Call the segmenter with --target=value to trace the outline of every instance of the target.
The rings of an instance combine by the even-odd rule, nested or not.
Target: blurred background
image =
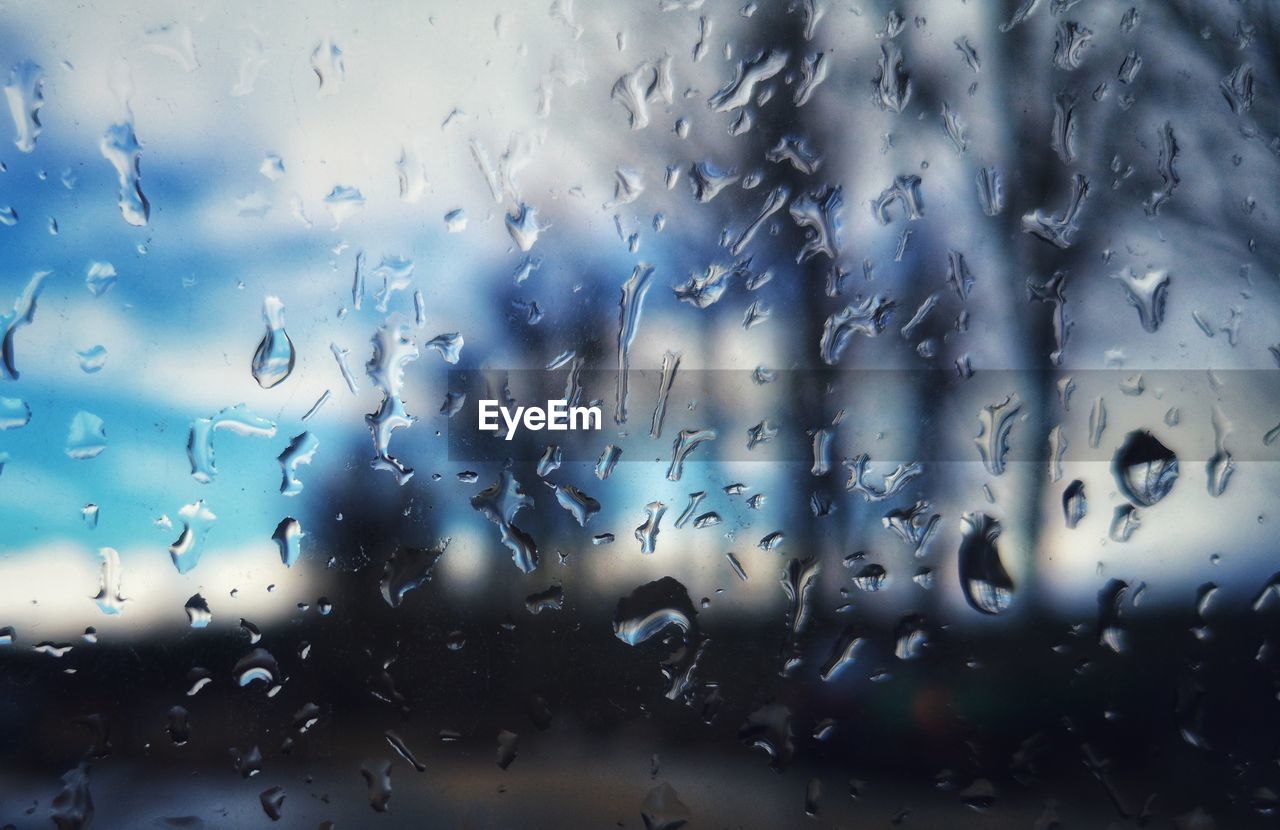
[[[1280,412],[1276,205],[1280,168],[1276,7],[1263,2],[723,2],[710,1],[479,3],[10,4],[0,19],[0,64],[9,119],[0,130],[0,827],[887,827],[1271,827],[1278,819],[1280,578],[1274,530]],[[602,407],[601,432],[521,434],[509,443],[474,429],[478,397],[528,404],[565,397]]]

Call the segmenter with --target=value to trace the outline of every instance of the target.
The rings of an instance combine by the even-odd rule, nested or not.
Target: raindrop
[[[1178,476],[1178,461],[1173,451],[1163,445],[1156,437],[1146,430],[1136,430],[1128,434],[1113,459],[1112,472],[1124,496],[1140,506],[1151,506],[1163,499],[1173,487]]]
[[[254,354],[251,367],[253,377],[262,388],[269,389],[284,381],[293,370],[296,359],[293,343],[284,328],[284,305],[276,296],[266,296],[263,307],[263,316],[268,328]]]
[[[974,609],[986,614],[999,614],[1007,609],[1013,597],[1014,585],[1001,560],[997,546],[997,540],[1002,531],[1002,525],[987,514],[965,513],[962,517],[962,539],[958,556],[958,562],[961,585],[966,600]]]
[[[107,440],[102,419],[91,413],[82,410],[75,415],[71,422],[65,444],[65,452],[71,459],[82,460],[91,459],[101,454],[107,447]]]
[[[12,68],[8,84],[4,88],[5,96],[15,128],[15,145],[21,152],[30,153],[34,151],[37,139],[42,129],[39,112],[44,102],[43,92],[44,74],[41,66],[27,59]]]

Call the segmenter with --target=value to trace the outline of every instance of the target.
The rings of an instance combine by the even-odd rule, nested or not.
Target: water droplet
[[[191,463],[193,478],[202,483],[210,482],[217,475],[212,440],[214,431],[225,430],[241,436],[275,437],[276,423],[252,413],[242,404],[223,409],[211,418],[197,419],[191,424],[188,440],[188,456]]]
[[[17,329],[32,322],[35,313],[37,299],[43,287],[44,282],[51,272],[47,271],[36,271],[15,302],[11,311],[0,315],[0,380],[16,380],[21,375],[17,369],[14,356],[15,350],[14,341]]]
[[[269,389],[284,381],[293,370],[296,359],[293,343],[284,328],[284,305],[276,296],[266,296],[263,307],[263,316],[268,329],[256,349],[251,366],[253,377],[262,388]]]
[[[1068,249],[1073,243],[1073,236],[1078,229],[1079,215],[1090,189],[1089,180],[1081,174],[1075,174],[1072,180],[1072,191],[1067,206],[1061,215],[1049,215],[1042,208],[1029,212],[1022,217],[1021,225],[1023,232],[1033,235],[1061,249]]]
[[[868,592],[875,592],[880,590],[884,587],[887,580],[887,573],[884,567],[878,564],[871,563],[863,566],[852,579],[855,586],[861,590]]]
[[[467,217],[464,210],[458,208],[445,213],[444,220],[447,232],[453,234],[464,232],[467,225]]]
[[[771,768],[781,771],[790,761],[794,753],[794,736],[791,725],[792,713],[788,707],[779,703],[769,703],[749,714],[744,724],[739,728],[738,735],[750,747],[761,749],[768,754]]]
[[[439,354],[445,362],[451,365],[459,363],[461,352],[465,342],[463,336],[457,332],[440,334],[427,342],[424,347]]]
[[[1214,406],[1212,412],[1212,424],[1214,431],[1214,441],[1215,451],[1206,464],[1208,493],[1212,496],[1217,497],[1223,495],[1234,470],[1234,462],[1232,454],[1226,446],[1226,440],[1232,430],[1232,424],[1218,406]]]
[[[250,778],[260,773],[263,759],[259,747],[255,745],[243,753],[233,747],[230,751],[234,769],[244,779]]]
[[[1127,642],[1127,632],[1120,618],[1122,604],[1128,595],[1129,587],[1128,583],[1117,579],[1110,579],[1098,594],[1099,611],[1098,632],[1099,644],[1105,646],[1118,654],[1125,653]]]
[[[864,453],[846,462],[850,469],[850,478],[846,485],[846,490],[860,493],[869,502],[881,501],[893,497],[903,490],[910,481],[922,474],[923,468],[918,462],[900,463],[892,472],[885,476],[881,486],[874,485],[866,480],[869,472],[870,456]]]
[[[265,649],[259,647],[254,649],[237,662],[233,670],[233,675],[238,686],[247,687],[258,684],[271,688],[278,686],[280,682],[280,674],[279,667],[274,657]]]
[[[537,241],[540,233],[547,228],[539,223],[536,209],[526,204],[521,201],[515,212],[507,215],[505,221],[509,234],[519,249],[523,252],[528,252]]]
[[[912,86],[909,73],[905,71],[903,53],[894,41],[889,41],[881,44],[881,55],[878,63],[876,76],[873,81],[875,91],[874,100],[882,110],[901,113],[911,98]]]
[[[820,671],[819,676],[823,682],[830,682],[836,679],[843,670],[854,662],[863,645],[863,639],[856,635],[852,625],[844,629],[834,644],[830,655]]]
[[[0,397],[0,431],[24,427],[31,421],[31,407],[21,399],[14,398]]]
[[[416,771],[421,772],[425,771],[426,767],[416,757],[402,737],[397,733],[391,730],[388,730],[383,734],[388,743],[398,755],[413,766]]]
[[[81,370],[88,374],[93,374],[98,372],[105,366],[107,358],[107,350],[102,345],[95,345],[85,350],[77,352],[77,357]]]
[[[630,646],[635,646],[660,634],[670,626],[676,626],[682,633],[684,642],[682,648],[662,663],[662,671],[667,680],[666,697],[675,701],[692,691],[694,676],[705,642],[696,619],[697,613],[685,587],[670,576],[638,587],[629,595],[620,599],[615,613],[613,626],[615,635]]]
[[[536,616],[544,611],[560,611],[563,606],[563,589],[556,584],[543,591],[534,593],[527,596],[525,602],[526,610]]]
[[[303,432],[293,438],[289,445],[277,459],[281,467],[282,473],[282,481],[279,492],[286,496],[297,496],[303,489],[303,484],[297,477],[297,467],[303,464],[310,465],[319,446],[319,440],[311,432]]]
[[[373,761],[366,761],[362,763],[360,771],[367,785],[370,805],[375,812],[386,812],[392,794],[391,777],[391,763],[388,759]]]
[[[190,740],[190,734],[189,713],[184,707],[176,705],[169,709],[167,714],[168,720],[167,731],[173,743],[177,746],[183,746]]]
[[[974,609],[986,614],[999,614],[1007,609],[1013,597],[1014,585],[1003,565],[997,547],[997,540],[1002,531],[1001,523],[989,516],[970,512],[962,515],[962,539],[958,556],[958,562],[961,585],[966,600]]]
[[[895,655],[899,660],[908,661],[918,659],[923,656],[925,650],[931,645],[927,631],[925,618],[920,614],[910,613],[900,619],[895,629]]]
[[[1170,122],[1166,121],[1157,131],[1159,146],[1157,166],[1163,181],[1163,188],[1153,191],[1143,205],[1148,216],[1158,215],[1160,209],[1172,196],[1181,179],[1174,166],[1180,151]]]
[[[1130,267],[1121,272],[1111,275],[1123,284],[1129,304],[1138,310],[1141,326],[1148,332],[1156,332],[1164,318],[1167,293],[1170,280],[1168,272],[1163,270],[1150,270],[1139,276]]]
[[[691,811],[679,798],[675,790],[665,782],[651,789],[640,806],[641,815],[645,830],[678,830],[687,824],[692,815]]]
[[[408,593],[431,579],[432,570],[447,548],[448,540],[444,540],[433,548],[415,548],[402,545],[396,549],[386,562],[380,582],[381,593],[387,604],[394,608],[399,607]]]
[[[198,592],[188,599],[184,607],[191,628],[198,629],[205,628],[212,620],[212,613],[206,599]]]
[[[365,198],[359,189],[351,186],[341,185],[335,185],[323,200],[326,208],[334,220],[333,230],[339,229],[344,221],[359,212],[365,206]]]
[[[1005,455],[1008,449],[1008,438],[1013,425],[1013,418],[1021,411],[1021,404],[1015,392],[1006,397],[1002,402],[985,406],[979,414],[980,430],[974,441],[987,472],[993,475],[1000,475],[1005,470]]]
[[[217,517],[204,504],[204,499],[181,507],[178,514],[183,524],[183,529],[176,541],[170,545],[169,550],[173,563],[181,574],[187,573],[196,566],[203,551],[204,540]]]
[[[668,481],[679,481],[683,473],[684,465],[689,455],[702,443],[715,440],[718,436],[715,429],[687,429],[681,431],[673,444],[671,461],[666,476]]]
[[[1063,505],[1064,517],[1068,528],[1075,528],[1079,522],[1087,514],[1087,504],[1084,485],[1083,481],[1077,479],[1071,482],[1064,491],[1062,499]]]
[[[150,205],[141,188],[140,177],[140,146],[137,140],[132,123],[128,121],[110,125],[99,144],[100,152],[116,171],[119,185],[118,206],[125,221],[132,226],[145,226],[149,218]]]
[[[31,60],[26,60],[12,68],[8,84],[3,88],[15,129],[15,145],[21,152],[30,153],[34,151],[37,139],[42,129],[39,112],[44,102],[43,92],[44,76],[42,68]]]
[[[797,263],[802,263],[819,254],[823,254],[833,261],[838,257],[842,222],[841,214],[843,203],[841,187],[826,187],[822,191],[805,194],[792,201],[788,211],[795,223],[806,230],[806,241],[796,256]]]
[[[318,82],[318,96],[322,97],[334,95],[340,91],[345,79],[345,64],[342,49],[330,38],[325,38],[313,50],[310,61]]]
[[[498,736],[497,759],[497,765],[503,770],[507,769],[516,758],[518,747],[519,737],[517,733],[506,730],[501,730]]]
[[[589,522],[601,509],[601,503],[582,491],[570,485],[558,485],[547,482],[545,483],[554,491],[558,504],[571,514],[580,526],[585,527]]]
[[[830,366],[839,362],[853,335],[860,334],[869,337],[875,337],[882,333],[888,321],[889,314],[896,304],[890,299],[877,295],[867,298],[859,305],[850,305],[829,317],[825,322],[819,345],[821,359]]]
[[[899,537],[903,542],[912,547],[916,556],[924,556],[925,549],[936,530],[941,517],[939,514],[931,512],[931,506],[927,501],[916,501],[911,507],[891,510],[882,517],[882,525]]]
[[[521,509],[534,507],[534,499],[525,494],[520,484],[509,471],[503,469],[496,482],[471,498],[470,502],[472,507],[498,526],[502,543],[512,552],[513,561],[525,574],[537,569],[539,558],[536,544],[532,538],[512,522]]]
[[[1137,509],[1131,504],[1123,504],[1115,508],[1108,536],[1115,542],[1126,542],[1139,527],[1141,523]]]
[[[644,522],[634,530],[634,536],[641,544],[641,554],[653,554],[656,548],[656,538],[659,532],[659,526],[667,508],[665,504],[656,501],[645,505],[646,518]]]
[[[259,797],[260,802],[263,809],[267,816],[273,821],[278,821],[282,816],[283,805],[286,798],[285,790],[281,787],[277,786],[268,789],[262,792]]]
[[[63,787],[51,802],[51,819],[59,830],[88,830],[95,815],[95,810],[89,787],[88,764],[82,765],[65,773],[61,778]]]
[[[393,317],[391,322],[379,328],[373,339],[373,354],[366,367],[367,373],[376,387],[383,391],[383,399],[378,410],[365,416],[373,439],[375,456],[371,463],[373,468],[390,471],[402,487],[412,476],[414,471],[389,453],[389,442],[395,429],[411,427],[417,419],[407,413],[402,398],[405,365],[419,357],[419,350],[408,336],[409,325]]]
[[[626,110],[630,127],[634,130],[642,129],[650,123],[649,104],[659,102],[670,104],[674,101],[674,85],[671,75],[672,57],[666,56],[658,60],[645,61],[630,72],[619,77],[612,89],[610,97]]]
[[[91,413],[81,410],[72,418],[65,444],[65,452],[71,459],[82,460],[91,459],[101,454],[107,447],[107,440],[102,419]]]
[[[97,595],[93,598],[103,613],[109,615],[117,615],[121,613],[127,600],[123,595],[121,589],[121,566],[119,554],[114,548],[104,547],[99,551],[102,562],[100,580],[100,589]]]
[[[615,422],[621,424],[626,422],[629,391],[630,350],[637,334],[645,298],[649,289],[654,271],[652,267],[642,264],[636,266],[631,275],[624,283],[621,289],[619,331],[617,339],[618,353],[618,373],[615,404]]]
[[[1147,430],[1137,430],[1129,433],[1113,459],[1112,471],[1117,483],[1125,497],[1141,506],[1151,506],[1163,499],[1173,487],[1178,476],[1178,464],[1176,455]]]
[[[287,567],[291,567],[298,559],[300,555],[300,544],[303,533],[300,523],[296,518],[286,517],[279,523],[272,536],[272,540],[276,542],[282,562]]]
[[[779,529],[764,536],[756,546],[763,550],[772,550],[778,547],[785,539],[785,533]]]
[[[766,443],[774,438],[778,435],[779,430],[771,425],[767,419],[748,429],[748,438],[747,449],[752,450],[759,444]]]

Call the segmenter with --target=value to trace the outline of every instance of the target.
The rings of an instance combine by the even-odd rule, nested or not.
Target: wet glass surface
[[[0,74],[8,113],[0,140],[0,828],[464,827],[1241,828],[1273,826],[1280,806],[1280,581],[1273,540],[1280,480],[1280,254],[1272,228],[1280,179],[1275,7],[1264,3],[703,1],[480,3],[14,5],[0,19]]]

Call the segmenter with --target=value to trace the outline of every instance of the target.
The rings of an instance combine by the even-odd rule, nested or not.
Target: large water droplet
[[[686,825],[692,814],[689,808],[681,802],[675,790],[665,782],[651,789],[641,805],[641,815],[645,830],[678,830]]]
[[[115,268],[111,263],[92,261],[86,269],[85,286],[95,296],[101,296],[117,282],[118,276]]]
[[[528,534],[513,524],[513,519],[521,509],[534,507],[534,499],[525,494],[520,484],[509,471],[503,470],[495,483],[475,495],[470,501],[472,507],[498,526],[502,543],[511,550],[514,562],[525,573],[532,572],[538,566],[538,555],[536,543]]]
[[[212,620],[212,613],[206,600],[201,594],[197,593],[188,599],[184,607],[191,628],[196,629],[205,628]]]
[[[296,518],[287,517],[279,523],[272,536],[272,540],[276,542],[282,562],[286,567],[290,567],[296,562],[300,555],[300,544],[303,533],[300,523]]]
[[[398,484],[403,485],[412,477],[414,471],[389,453],[389,443],[395,429],[410,427],[417,419],[407,413],[402,399],[405,365],[419,357],[419,350],[408,336],[409,326],[393,315],[392,321],[378,330],[373,339],[373,354],[365,369],[373,384],[383,392],[383,399],[378,410],[366,416],[375,447],[375,456],[371,463],[374,469],[388,470],[394,474]]]
[[[337,94],[340,90],[345,79],[345,65],[343,53],[337,44],[330,38],[325,38],[314,49],[311,56],[311,65],[318,81],[318,95],[322,97]]]
[[[558,485],[546,482],[547,486],[551,487],[555,494],[558,504],[571,514],[580,526],[585,527],[594,515],[600,512],[602,506],[598,501],[579,489],[570,485]]]
[[[262,792],[259,797],[260,803],[267,816],[273,821],[278,821],[282,817],[283,805],[287,795],[282,787],[277,786],[268,789]]]
[[[297,476],[297,469],[299,465],[310,465],[319,446],[319,440],[310,432],[303,432],[293,438],[290,444],[277,459],[281,467],[282,473],[282,480],[280,491],[284,496],[296,496],[302,491],[304,486]]]
[[[247,687],[258,684],[271,688],[278,686],[280,681],[280,669],[275,659],[265,648],[255,648],[236,663],[233,671],[233,675],[238,686]]]
[[[615,613],[613,625],[615,635],[628,645],[635,646],[656,636],[671,626],[677,627],[683,634],[683,647],[662,662],[662,671],[667,680],[666,697],[673,700],[681,698],[691,690],[697,665],[705,642],[696,619],[697,613],[685,587],[678,581],[669,576],[640,586],[629,595],[620,599]]]
[[[14,340],[17,329],[32,322],[35,313],[37,299],[43,287],[44,282],[51,272],[47,271],[37,271],[33,275],[15,302],[11,311],[0,315],[0,380],[15,380],[19,378],[14,356]]]
[[[122,570],[119,554],[114,548],[104,547],[99,551],[102,561],[100,583],[100,589],[97,595],[93,598],[104,614],[116,615],[121,613],[127,600],[123,595],[121,589],[121,574]]]
[[[367,785],[370,805],[375,812],[386,812],[392,794],[391,779],[391,762],[387,760],[365,761],[361,766],[361,774]]]
[[[762,749],[768,754],[771,767],[776,770],[781,770],[789,763],[794,753],[794,736],[791,725],[792,713],[788,707],[779,703],[769,703],[750,713],[738,732],[739,738],[754,748]]]
[[[634,530],[634,536],[641,544],[641,554],[652,554],[656,548],[656,538],[659,532],[660,523],[667,509],[665,504],[656,501],[645,505],[646,520]]]
[[[254,354],[251,367],[253,376],[262,388],[269,389],[284,381],[291,373],[295,364],[296,356],[293,344],[284,328],[284,305],[276,296],[269,296],[264,300],[263,315],[267,329]]]
[[[1226,445],[1226,440],[1232,430],[1232,425],[1220,408],[1215,406],[1212,412],[1212,424],[1214,431],[1214,440],[1215,450],[1206,465],[1208,493],[1212,496],[1217,497],[1223,495],[1234,470],[1234,462],[1232,454]]]
[[[30,153],[34,151],[37,139],[42,129],[39,112],[44,102],[43,91],[44,75],[41,66],[27,59],[12,68],[8,84],[4,88],[5,96],[15,128],[15,145],[21,152]]]
[[[1167,294],[1170,278],[1168,272],[1163,270],[1150,270],[1139,276],[1131,268],[1112,275],[1114,279],[1121,281],[1125,289],[1127,301],[1138,311],[1141,325],[1148,332],[1155,332],[1163,321]]]
[[[1014,586],[1000,558],[996,542],[1002,530],[1000,523],[986,514],[966,513],[962,517],[962,539],[959,551],[958,562],[961,585],[965,598],[972,608],[986,614],[998,614],[1007,609],[1012,599]]]
[[[391,607],[398,607],[408,593],[431,579],[432,570],[446,550],[448,543],[447,539],[432,548],[418,548],[399,546],[386,562],[380,584],[381,592],[384,599]]]
[[[618,355],[618,373],[615,403],[615,421],[620,424],[626,423],[629,391],[630,350],[635,339],[642,315],[644,300],[650,286],[654,271],[652,267],[642,264],[636,266],[631,275],[624,283],[621,290],[619,330],[617,339]]]
[[[204,540],[217,517],[204,504],[204,499],[181,507],[178,515],[183,523],[183,529],[177,540],[170,545],[169,550],[173,562],[179,573],[184,574],[192,570],[198,563],[203,550]]]
[[[708,98],[708,105],[717,112],[724,112],[743,107],[750,101],[757,85],[776,75],[785,68],[789,55],[786,51],[769,50],[760,54],[752,61],[740,61],[736,67],[734,79]]]
[[[117,173],[119,189],[118,205],[125,222],[135,226],[144,226],[148,222],[150,205],[140,186],[140,147],[131,122],[121,122],[109,127],[100,142],[100,152],[112,165]]]
[[[1071,482],[1064,491],[1062,499],[1063,505],[1064,517],[1068,528],[1075,528],[1079,522],[1087,514],[1087,503],[1085,495],[1085,489],[1083,481],[1077,479]]]
[[[88,766],[84,764],[62,775],[63,788],[52,800],[51,818],[58,830],[86,830],[91,826],[95,811],[89,787]]]
[[[31,411],[29,405],[22,400],[17,398],[0,397],[0,431],[24,427],[31,421]]]
[[[1006,397],[1002,402],[985,406],[979,414],[979,432],[974,440],[986,470],[993,475],[1000,475],[1005,470],[1005,458],[1008,448],[1008,440],[1013,424],[1014,417],[1020,412],[1021,404],[1015,392]]]
[[[91,459],[101,454],[107,447],[107,440],[102,418],[83,410],[75,414],[71,422],[65,444],[65,452],[70,458],[78,460]]]
[[[1121,490],[1128,499],[1141,506],[1152,506],[1166,496],[1175,484],[1179,472],[1177,458],[1173,451],[1166,447],[1151,433],[1145,430],[1136,430],[1128,434],[1113,459],[1112,472]]]

